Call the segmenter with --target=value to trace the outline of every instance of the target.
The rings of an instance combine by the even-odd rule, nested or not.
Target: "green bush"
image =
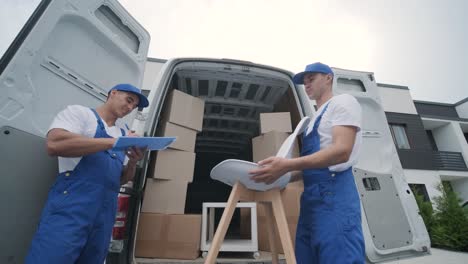
[[[435,198],[436,209],[434,211],[430,202],[424,201],[422,195],[415,194],[416,199],[420,212],[430,236],[432,246],[435,247],[448,249],[468,252],[468,217],[464,211],[455,192],[449,187],[440,185],[438,188],[441,192],[442,196]]]

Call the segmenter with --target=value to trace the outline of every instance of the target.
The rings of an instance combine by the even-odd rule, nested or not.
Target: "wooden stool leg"
[[[238,181],[233,187],[227,203],[226,207],[223,212],[220,222],[217,228],[207,256],[204,263],[207,264],[215,264],[217,256],[218,256],[219,250],[225,237],[227,230],[232,218],[234,211],[239,200],[240,195],[244,188]]]
[[[272,264],[279,264],[278,251],[275,241],[276,239],[276,224],[274,220],[274,216],[272,207],[272,203],[265,202],[263,203],[258,203],[262,205],[265,210],[266,216],[266,220],[268,236],[271,253],[272,259]]]
[[[276,190],[272,196],[272,202],[273,212],[276,220],[279,233],[282,246],[285,254],[287,264],[296,264],[296,260],[294,251],[290,234],[287,222],[286,217],[279,190]]]

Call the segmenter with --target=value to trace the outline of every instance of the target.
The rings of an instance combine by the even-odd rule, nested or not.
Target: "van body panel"
[[[48,187],[54,182],[57,171],[57,158],[48,156],[45,149],[43,137],[35,135],[7,126],[3,126],[0,130],[0,157],[1,163],[0,170],[2,181],[0,188],[0,208],[3,217],[0,221],[0,230],[3,234],[0,240],[0,263],[23,263],[23,259],[30,244],[32,236],[36,229],[38,218],[42,210],[44,200],[48,192]]]
[[[0,220],[0,231],[3,235],[0,239],[0,263],[22,262],[36,227],[49,189],[57,172],[57,159],[48,157],[45,148],[45,136],[54,116],[68,105],[77,104],[95,107],[105,102],[108,90],[117,83],[130,83],[140,87],[142,82],[150,36],[127,12],[116,0],[52,0],[40,5],[38,10],[25,26],[28,34],[22,36],[23,41],[14,41],[7,53],[8,58],[1,61],[5,63],[0,78],[0,126],[1,134],[0,143],[4,157],[0,171],[4,183],[0,191],[0,209],[4,212],[10,212],[14,219],[7,217]],[[131,122],[135,113],[122,122]]]
[[[144,76],[142,87],[143,90],[151,90],[154,84],[156,77],[161,70],[163,66],[167,61],[167,60],[158,59],[152,58],[148,58],[146,62]]]
[[[363,230],[365,237],[367,258],[371,262],[379,262],[394,259],[425,255],[430,254],[430,239],[421,216],[413,194],[405,179],[404,174],[389,128],[376,82],[372,73],[347,70],[334,68],[335,77],[333,87],[335,94],[347,93],[353,95],[358,101],[362,108],[362,142],[358,164],[354,168],[354,174],[357,187],[360,194],[362,208]]]

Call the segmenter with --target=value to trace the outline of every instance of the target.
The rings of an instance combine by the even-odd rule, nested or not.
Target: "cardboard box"
[[[195,148],[196,139],[197,131],[192,129],[187,128],[168,122],[163,122],[161,127],[156,133],[157,136],[164,137],[178,137],[169,147],[171,149],[184,150],[182,151],[194,152]]]
[[[165,102],[164,108],[162,112],[162,120],[166,121],[199,131],[202,130],[204,110],[204,101],[198,98],[174,89],[168,96]]]
[[[160,214],[142,213],[140,216],[137,233],[135,255],[138,257],[155,258],[170,259],[181,259],[192,260],[198,258],[200,254],[201,226],[201,215],[170,215]]]
[[[260,113],[260,133],[262,134],[266,133],[270,131],[287,132],[292,132],[291,118],[289,112],[278,112],[274,113]]]
[[[257,162],[271,156],[275,156],[281,146],[285,140],[290,134],[285,132],[271,131],[264,134],[254,138],[252,140],[253,162]],[[296,140],[293,146],[292,153],[292,157],[299,157],[299,149],[298,144]]]
[[[294,245],[300,209],[300,200],[303,190],[303,181],[289,183],[286,188],[281,191],[281,196],[291,237],[293,245]],[[264,206],[260,203],[257,203],[257,219],[258,241],[259,250],[266,251],[271,251],[268,236],[266,217]],[[242,239],[250,236],[250,210],[241,210],[240,230]],[[284,253],[279,236],[279,232],[276,227],[275,233],[276,233],[275,243],[279,253]]]
[[[269,242],[268,234],[266,225],[266,221],[265,217],[259,217],[259,223],[263,224],[258,226],[258,233],[263,235],[259,236],[258,237],[258,242],[259,250],[264,251],[271,252],[271,248]],[[295,240],[297,228],[297,223],[295,224],[289,224],[289,221],[288,223],[288,229],[290,233],[293,247],[294,249],[295,244]],[[275,244],[279,254],[284,254],[284,251],[282,247],[277,228],[275,230],[276,236],[275,240]]]
[[[170,180],[161,180],[147,178],[146,185],[144,193],[143,202],[141,211],[148,213],[180,214],[184,214],[187,189],[188,183],[184,181]]]
[[[149,173],[150,177],[156,179],[175,180],[188,182],[192,182],[195,163],[195,153],[177,150],[167,149],[159,151],[152,155],[150,162],[150,168]]]

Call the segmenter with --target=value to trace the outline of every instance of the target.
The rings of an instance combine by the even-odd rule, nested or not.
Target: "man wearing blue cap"
[[[293,81],[297,84],[304,84],[305,90],[310,99],[316,100],[318,111],[309,128],[303,133],[301,157],[289,159],[271,157],[259,162],[262,168],[250,172],[254,181],[272,183],[288,172],[293,172],[293,178],[303,177],[304,183],[304,191],[301,198],[301,209],[297,228],[295,249],[297,264],[324,263],[365,263],[365,251],[361,223],[361,213],[359,197],[352,172],[352,166],[356,164],[361,142],[361,107],[355,98],[350,95],[344,94],[333,96],[332,88],[334,73],[330,67],[321,63],[314,63],[306,66],[305,71],[295,75]]]
[[[111,150],[117,138],[124,135],[129,136],[137,136],[131,131],[127,131],[116,126],[117,119],[125,116],[138,107],[148,107],[148,101],[138,88],[129,84],[118,84],[109,91],[107,101],[96,109],[92,109],[78,105],[69,106],[56,116],[47,134],[47,150],[50,155],[59,157],[59,173],[55,183],[49,192],[48,198],[42,213],[39,225],[26,258],[26,263],[103,263],[107,254],[117,207],[117,197],[121,184],[133,179],[137,162],[143,158],[145,150],[137,148],[131,148],[124,152]]]

